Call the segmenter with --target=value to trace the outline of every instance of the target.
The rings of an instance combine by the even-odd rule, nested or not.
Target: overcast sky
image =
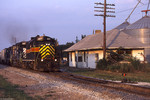
[[[10,41],[11,41],[12,36],[17,37],[17,41],[28,40],[29,40],[31,36],[42,35],[44,34],[53,38],[56,38],[59,42],[59,44],[64,44],[67,42],[74,42],[77,35],[81,39],[81,34],[88,35],[92,34],[93,30],[99,29],[102,30],[103,28],[103,18],[101,17],[95,17],[94,14],[94,6],[95,6],[94,2],[103,2],[103,0],[0,0],[0,41],[1,39],[0,46],[0,50],[7,47],[11,45]],[[109,3],[114,3],[116,6],[116,14],[115,12],[116,18],[107,18],[107,30],[110,30],[114,28],[118,25],[125,21],[125,20],[128,16],[137,3],[137,0],[109,0],[108,4]],[[147,5],[140,4],[131,17],[128,21],[132,23],[141,18],[142,18],[143,13],[142,15],[141,10],[145,10],[147,7]],[[148,3],[148,0],[141,0],[144,4]]]

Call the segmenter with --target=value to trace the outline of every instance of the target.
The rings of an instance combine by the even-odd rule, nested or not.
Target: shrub
[[[103,59],[99,60],[99,61],[96,66],[97,69],[101,69],[102,70],[107,69],[107,67],[108,63],[106,59]]]
[[[121,64],[120,68],[120,72],[124,72],[123,73],[127,72],[125,66],[126,68],[127,64]]]
[[[150,63],[144,64],[143,62],[141,70],[145,72],[150,72]]]
[[[130,72],[134,72],[135,69],[134,68],[131,64],[126,64],[128,63],[121,64],[117,63],[117,64],[107,66],[107,70],[112,71],[124,73]]]
[[[109,64],[113,64],[123,60],[123,58],[124,60],[123,55],[119,54],[116,52],[111,51],[107,51],[108,54],[107,59],[109,63]]]
[[[131,58],[127,60],[131,63],[132,67],[134,67],[135,70],[142,71],[144,70],[146,65],[145,64],[141,64],[140,60],[132,57],[133,58]]]
[[[98,62],[96,67],[98,68],[96,69],[106,70],[115,71],[119,71],[124,73],[129,72],[134,72],[135,70],[140,71],[144,71],[148,72],[147,71],[149,72],[150,69],[150,64],[143,64],[139,61],[141,60],[139,60],[134,57],[129,56],[131,55],[123,54],[119,54],[116,52],[111,51],[107,51],[108,54],[107,59],[102,59],[98,61],[100,62]],[[120,61],[124,61],[128,63],[125,63],[121,64]],[[149,67],[147,67],[148,65]]]
[[[134,72],[134,67],[130,64],[125,64],[127,63],[123,64],[120,64],[120,70],[119,71],[123,73],[132,72]]]
[[[112,71],[118,71],[120,69],[120,65],[116,64],[112,65],[107,66],[107,70]]]

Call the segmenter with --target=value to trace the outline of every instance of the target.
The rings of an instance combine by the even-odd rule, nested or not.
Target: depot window
[[[86,62],[86,53],[84,51],[84,62]]]
[[[71,57],[70,56],[71,59],[71,63],[72,61],[72,52],[70,53]]]
[[[82,56],[78,56],[78,62],[82,62]]]
[[[132,51],[130,50],[118,50],[118,52],[117,50],[118,54],[126,54],[131,55]]]
[[[99,60],[99,56],[97,52],[95,55],[95,61],[98,62]]]

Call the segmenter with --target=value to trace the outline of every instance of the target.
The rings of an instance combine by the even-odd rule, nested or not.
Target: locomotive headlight
[[[22,42],[22,45],[26,45],[26,42]]]
[[[57,59],[54,60],[57,61]]]
[[[41,59],[41,62],[43,62],[43,59]]]
[[[46,43],[46,45],[51,45],[48,43]]]
[[[49,38],[47,38],[47,40],[52,40]]]

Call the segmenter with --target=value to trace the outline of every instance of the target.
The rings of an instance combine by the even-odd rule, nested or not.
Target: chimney
[[[95,34],[100,34],[101,32],[101,30],[95,30]]]

